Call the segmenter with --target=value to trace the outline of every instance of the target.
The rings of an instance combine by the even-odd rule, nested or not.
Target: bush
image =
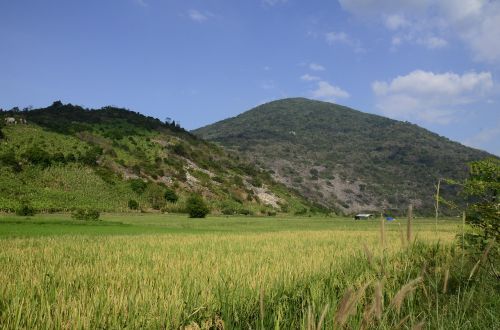
[[[208,206],[200,195],[191,195],[193,196],[189,197],[186,203],[186,209],[189,214],[189,217],[194,218],[204,218],[209,212],[209,208]]]
[[[103,150],[100,147],[94,146],[88,150],[81,156],[79,160],[82,164],[91,166],[95,166],[97,165],[97,161],[100,155],[102,155]]]
[[[128,205],[129,209],[133,210],[137,210],[139,207],[139,205],[137,201],[132,199],[128,201]]]
[[[34,216],[35,214],[36,213],[34,208],[30,205],[26,203],[23,203],[16,211],[16,215],[21,216]]]
[[[160,210],[165,204],[164,192],[162,188],[155,184],[149,184],[147,188],[145,193],[152,208],[156,210]]]
[[[168,202],[175,203],[177,202],[179,198],[177,194],[176,194],[174,190],[167,188],[164,193],[164,197]]]
[[[140,179],[131,179],[129,183],[132,190],[137,193],[140,194],[142,194],[145,190],[147,186],[147,183]]]
[[[77,209],[72,212],[72,218],[76,220],[89,221],[95,221],[99,220],[100,214],[100,212],[96,210],[92,209]]]
[[[47,167],[51,165],[51,158],[50,154],[46,151],[37,146],[32,146],[24,153],[23,157],[27,159],[31,164],[36,165],[40,165],[43,167]]]

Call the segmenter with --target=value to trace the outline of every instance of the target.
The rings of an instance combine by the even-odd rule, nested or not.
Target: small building
[[[354,217],[355,220],[367,220],[373,218],[374,218],[374,216],[373,214],[365,213],[359,213],[361,214],[356,214]]]

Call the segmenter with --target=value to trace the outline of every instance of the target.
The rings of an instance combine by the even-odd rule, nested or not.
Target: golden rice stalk
[[[394,329],[397,330],[402,328],[402,327],[410,317],[410,315],[405,316],[403,319],[401,319],[395,327]]]
[[[382,213],[381,212],[380,221],[380,227],[381,241],[382,249],[385,249],[385,223],[384,218]]]
[[[402,227],[401,228],[401,223],[398,223],[399,228],[400,236],[401,245],[404,247],[406,247],[406,243],[405,238]]]
[[[410,203],[408,207],[408,211],[407,230],[407,242],[410,243],[412,239],[412,229],[413,211],[413,205],[411,204]]]
[[[468,279],[470,281],[478,269],[481,262],[483,264],[487,257],[489,252],[495,241],[496,240],[492,240],[485,249],[481,257],[476,263],[472,269]]]
[[[329,305],[328,303],[324,308],[317,325],[316,328],[317,330],[321,330],[323,326],[326,315],[328,311]]]
[[[425,323],[426,322],[422,321],[420,322],[414,326],[413,325],[412,330],[420,330],[424,328]]]
[[[422,277],[415,278],[417,279],[412,280],[403,286],[396,294],[393,298],[390,304],[391,307],[395,308],[398,313],[399,313],[403,302],[407,295],[414,291],[419,283],[421,283],[423,279]]]
[[[315,330],[314,328],[313,315],[311,305],[308,305],[307,322],[307,330]]]
[[[365,243],[363,243],[363,248],[368,261],[371,267],[375,268],[375,266],[372,253],[371,252]]]
[[[380,321],[383,311],[383,286],[381,281],[377,281],[376,286],[375,284],[374,301],[374,313],[376,318]]]
[[[442,292],[444,295],[447,291],[449,278],[449,269],[446,269],[445,272],[444,276],[444,280]]]
[[[259,296],[260,314],[261,320],[261,324],[263,324],[265,315],[264,306],[264,287],[261,287],[260,293]]]

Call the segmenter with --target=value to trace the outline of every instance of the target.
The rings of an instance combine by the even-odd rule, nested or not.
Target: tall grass
[[[451,327],[460,326],[454,318],[465,324],[465,328],[490,324],[492,317],[485,318],[461,307],[454,301],[457,290],[455,269],[451,268],[446,293],[451,304],[441,308],[439,316],[433,313],[435,297],[429,287],[439,284],[427,273],[443,272],[455,250],[452,244],[455,233],[446,230],[436,233],[429,228],[419,231],[422,242],[402,248],[397,227],[386,226],[384,233],[386,244],[384,251],[378,249],[380,240],[378,231],[354,230],[355,223],[352,228],[338,229],[238,233],[234,232],[135,235],[131,236],[100,236],[72,235],[53,237],[10,238],[0,239],[0,284],[0,326],[5,329],[24,328],[183,328],[196,329],[221,328],[331,329],[344,327],[353,328],[406,328],[447,324]],[[372,260],[367,259],[361,242],[365,243]],[[472,279],[481,274],[479,267]],[[382,274],[378,270],[381,266],[386,271]],[[432,244],[439,239],[441,245]]]

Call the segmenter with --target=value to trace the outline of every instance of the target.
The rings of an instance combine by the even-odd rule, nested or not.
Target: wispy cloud
[[[134,0],[134,2],[138,5],[142,7],[147,7],[149,6],[147,2],[144,0]]]
[[[214,15],[208,12],[202,12],[198,10],[194,9],[192,9],[188,11],[188,17],[192,20],[199,23],[202,23],[206,21],[210,18],[214,16]]]
[[[342,44],[346,45],[350,47],[357,53],[361,53],[365,51],[363,47],[362,46],[360,41],[351,37],[346,33],[341,31],[342,32],[337,32],[333,31],[325,34],[325,38],[326,42],[330,45],[338,44]]]
[[[500,141],[500,120],[495,127],[491,127],[483,129],[479,132],[463,141],[464,144],[473,147],[480,148],[484,148],[484,146],[496,141]],[[500,145],[497,144],[493,151],[496,155],[500,155]]]
[[[385,115],[399,119],[421,121],[438,124],[447,124],[457,119],[457,115],[465,110],[462,106],[481,101],[493,88],[494,83],[490,72],[482,72],[478,73],[472,72],[460,75],[452,72],[444,73],[436,73],[427,71],[417,70],[403,76],[398,76],[389,82],[381,81],[372,82],[372,89],[377,99],[377,108]]]
[[[288,0],[262,0],[262,3],[269,6],[274,6],[279,4],[283,4],[288,2]]]
[[[325,69],[325,67],[319,64],[313,62],[309,64],[309,68],[314,71],[324,71]]]
[[[265,80],[261,82],[260,85],[261,88],[264,89],[268,90],[276,88],[276,85],[274,81],[272,80]]]
[[[350,0],[339,0],[342,8],[361,18],[368,17],[371,21],[375,16],[389,30],[395,33],[392,39],[392,47],[397,46],[407,42],[424,46],[430,49],[444,48],[453,37],[457,36],[470,51],[474,60],[489,63],[500,63],[500,11],[500,1],[466,0],[459,2],[455,0],[428,1],[412,0],[401,1],[387,0],[372,1]]]
[[[304,81],[315,81],[320,80],[320,77],[308,74],[305,74],[301,76],[300,79]]]
[[[326,81],[318,81],[317,84],[317,88],[310,93],[312,97],[317,99],[329,101],[334,101],[339,98],[347,98],[351,95],[348,92],[337,86],[333,85]]]

